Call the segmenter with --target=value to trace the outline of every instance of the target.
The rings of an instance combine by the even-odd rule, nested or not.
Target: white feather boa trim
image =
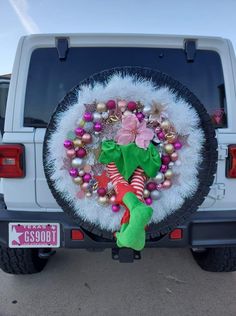
[[[201,161],[201,150],[204,140],[204,134],[199,128],[199,118],[194,108],[180,98],[172,91],[166,87],[156,89],[151,81],[143,80],[130,76],[123,77],[117,73],[109,79],[106,85],[97,83],[92,87],[87,85],[82,87],[78,94],[78,102],[69,108],[66,112],[60,113],[56,116],[56,128],[48,142],[49,153],[46,160],[47,165],[52,169],[51,178],[55,183],[55,188],[62,196],[74,209],[80,218],[97,225],[102,229],[111,231],[115,231],[119,229],[121,219],[123,215],[123,210],[117,213],[113,213],[110,206],[101,206],[92,198],[86,198],[79,200],[76,196],[78,189],[78,185],[74,184],[67,170],[61,168],[63,164],[63,159],[66,158],[66,153],[62,146],[63,142],[66,137],[67,133],[75,128],[77,119],[82,117],[84,110],[84,104],[88,104],[93,103],[96,99],[100,102],[105,102],[110,99],[138,100],[143,104],[147,105],[153,100],[167,105],[165,111],[168,115],[169,119],[173,124],[180,135],[189,135],[188,140],[189,146],[185,146],[178,152],[181,165],[173,167],[173,171],[179,174],[178,185],[174,185],[169,189],[162,192],[161,198],[152,204],[154,210],[151,222],[157,223],[181,207],[186,199],[190,197],[196,192],[198,185],[198,181],[197,177],[199,165]]]

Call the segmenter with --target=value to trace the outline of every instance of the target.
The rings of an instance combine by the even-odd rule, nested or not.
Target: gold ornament
[[[73,178],[74,183],[78,184],[79,185],[83,183],[83,181],[82,177],[78,176],[78,177]]]
[[[110,117],[109,115],[108,122],[109,123],[114,123],[118,121],[119,121],[119,117],[115,115],[111,115]]]
[[[171,144],[166,144],[164,147],[164,148],[166,152],[166,153],[171,154],[175,151],[173,150],[175,150],[173,145]]]
[[[75,147],[82,147],[83,145],[83,143],[81,139],[76,138],[73,142],[73,143]]]
[[[144,189],[143,193],[143,197],[146,198],[150,196],[150,191],[146,189]]]
[[[176,133],[174,132],[168,132],[165,136],[165,137],[169,144],[170,143],[174,143],[176,141],[177,137]]]
[[[98,202],[103,205],[107,203],[108,202],[108,198],[105,196],[102,197],[101,195],[98,199]]]
[[[171,124],[169,120],[164,120],[161,124],[161,128],[166,131],[170,129],[171,128]]]
[[[106,111],[106,104],[104,103],[98,103],[96,107],[97,111],[97,112],[101,113]]]
[[[167,170],[165,174],[165,178],[169,180],[170,179],[173,177],[173,171],[169,169],[170,170]]]

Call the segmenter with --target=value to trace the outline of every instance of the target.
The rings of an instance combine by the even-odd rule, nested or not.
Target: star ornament
[[[110,178],[107,175],[106,171],[104,170],[101,175],[94,176],[94,177],[97,181],[98,183],[98,187],[107,188],[108,183],[110,182]]]

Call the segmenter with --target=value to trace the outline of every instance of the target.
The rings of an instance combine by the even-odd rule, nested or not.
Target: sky
[[[230,38],[236,50],[236,20],[235,16],[236,8],[236,0],[122,0],[0,0],[0,74],[11,73],[18,41],[21,36],[29,34],[40,33],[133,33],[201,35],[218,36]]]

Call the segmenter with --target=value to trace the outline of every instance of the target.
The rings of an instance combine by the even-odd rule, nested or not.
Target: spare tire
[[[107,123],[112,111],[105,107],[104,114],[94,116],[106,125],[102,133],[93,130],[93,124],[90,122],[84,123],[83,116],[85,109],[90,113],[96,110],[99,102],[103,104],[110,100],[137,101],[145,115],[148,125],[152,126],[157,136],[153,139],[153,143],[163,156],[177,157],[168,163],[167,157],[167,167],[173,169],[168,173],[173,179],[169,182],[169,187],[162,184],[167,180],[166,176],[161,180],[157,177],[157,187],[158,193],[152,205],[154,210],[152,219],[147,230],[147,238],[154,238],[167,233],[185,221],[203,202],[208,193],[213,182],[216,171],[217,159],[217,142],[214,128],[205,108],[193,93],[179,82],[167,75],[151,69],[136,67],[123,67],[103,71],[90,77],[71,90],[57,107],[52,116],[45,135],[43,154],[44,170],[49,187],[59,206],[67,213],[83,228],[92,233],[105,238],[113,239],[114,232],[118,230],[124,210],[117,212],[112,212],[110,206],[97,204],[96,183],[89,180],[90,193],[85,193],[88,188],[87,183],[81,191],[82,183],[76,184],[69,174],[75,149],[76,150],[85,144],[74,133],[75,128],[83,125],[83,129],[95,134],[92,143],[87,145],[86,167],[83,161],[77,160],[76,163],[81,162],[81,166],[75,166],[82,177],[84,172],[81,168],[90,167],[91,175],[96,171],[99,176],[102,172],[101,166],[96,161],[101,140],[112,137],[119,127],[119,122],[111,127]],[[172,156],[171,150],[172,146],[167,147],[167,128],[162,139],[158,133],[164,120],[172,123],[172,137],[178,137],[177,155]],[[62,142],[68,138],[71,142],[67,142],[67,153]],[[159,104],[155,109],[146,104],[153,103]],[[134,109],[134,114],[141,110]],[[152,118],[156,115],[157,122]],[[70,146],[75,146],[70,152]],[[120,118],[124,115],[124,108]],[[95,192],[91,198],[92,190]],[[120,117],[117,113],[116,119]]]

